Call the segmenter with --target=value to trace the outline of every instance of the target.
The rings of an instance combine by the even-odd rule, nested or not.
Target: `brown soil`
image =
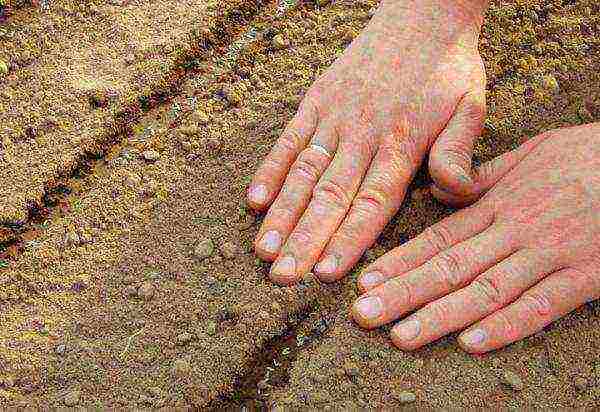
[[[599,305],[593,302],[533,337],[487,356],[471,357],[459,351],[451,336],[412,354],[392,349],[383,331],[362,332],[347,319],[347,308],[356,294],[354,281],[360,266],[415,235],[450,212],[426,193],[427,173],[420,173],[402,210],[349,278],[333,286],[321,285],[310,276],[299,286],[281,289],[266,280],[267,266],[254,258],[250,245],[260,222],[243,207],[244,192],[250,176],[294,112],[309,84],[341,53],[353,34],[364,26],[376,1],[337,1],[323,7],[307,1],[281,14],[271,2],[228,1],[216,8],[198,7],[208,2],[127,2],[127,6],[95,5],[99,12],[63,11],[75,3],[57,1],[44,13],[32,8],[16,10],[7,24],[18,34],[0,38],[0,59],[11,61],[11,73],[1,81],[2,129],[4,146],[0,180],[2,219],[6,223],[0,273],[0,399],[5,406],[171,407],[254,408],[270,407],[397,407],[401,390],[416,393],[415,407],[548,407],[569,406],[592,407],[600,402],[600,364],[596,361],[600,334]],[[484,161],[549,128],[600,120],[600,7],[591,0],[565,2],[493,2],[480,43],[489,77],[487,130],[477,146],[477,161]],[[184,50],[148,66],[124,64],[130,46],[124,33],[139,33],[154,41],[136,45],[133,51],[164,44]],[[31,66],[13,68],[12,57],[51,28],[53,35]],[[90,108],[89,92],[78,81],[88,77],[95,87],[119,90],[107,108]],[[53,111],[63,126],[20,141],[29,126],[45,130],[39,123]],[[519,374],[525,387],[518,392],[503,386],[500,378],[506,369]],[[193,250],[203,239],[212,239],[216,251],[203,260]],[[292,44],[283,50],[273,46],[271,38],[281,32]],[[82,32],[94,33],[84,54],[77,46]],[[77,63],[58,54],[61,49],[83,56]],[[106,31],[115,25],[124,29],[112,42]],[[575,390],[575,378],[584,378],[588,386]]]

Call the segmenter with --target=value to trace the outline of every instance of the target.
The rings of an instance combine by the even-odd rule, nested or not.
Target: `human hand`
[[[432,149],[430,165],[434,181],[454,193],[468,185],[473,141],[480,133],[485,115],[485,73],[478,49],[478,37],[484,9],[482,1],[429,0],[416,2],[384,1],[366,29],[324,75],[317,80],[307,93],[297,113],[258,170],[249,188],[248,203],[254,209],[268,211],[255,243],[256,254],[267,261],[275,261],[270,276],[273,281],[287,285],[295,283],[318,262],[314,272],[324,281],[334,281],[344,276],[377,237],[400,206],[408,185],[428,150]]]
[[[459,344],[468,352],[480,353],[499,348],[530,335],[588,301],[600,298],[600,123],[556,130],[534,137],[519,148],[484,165],[477,171],[470,199],[485,193],[475,204],[458,212],[424,231],[420,236],[388,253],[368,267],[359,279],[359,285],[365,293],[353,304],[352,313],[356,321],[365,328],[374,328],[393,321],[415,310],[416,312],[393,327],[391,337],[397,347],[408,350],[420,347],[452,332],[469,328],[459,336]],[[457,204],[466,200],[434,189],[438,198]]]

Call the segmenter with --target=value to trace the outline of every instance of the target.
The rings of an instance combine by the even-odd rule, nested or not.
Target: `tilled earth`
[[[0,60],[7,63],[8,74],[0,74],[1,137],[0,212],[2,245],[0,259],[0,399],[2,406],[173,407],[247,408],[468,407],[594,407],[600,403],[600,305],[594,301],[538,334],[495,353],[476,357],[462,353],[451,336],[414,353],[396,351],[387,340],[387,329],[365,332],[348,320],[348,307],[357,294],[354,281],[361,266],[410,238],[451,212],[429,196],[427,173],[420,173],[401,211],[348,279],[335,285],[322,285],[311,276],[293,288],[274,287],[265,276],[269,267],[255,258],[250,247],[261,218],[248,213],[243,198],[251,175],[296,110],[305,91],[367,23],[377,4],[375,0],[299,2],[236,1],[141,1],[77,2],[56,0],[46,9],[20,7],[0,29]],[[484,161],[518,145],[521,140],[551,128],[600,120],[600,6],[592,0],[569,1],[492,2],[480,44],[488,75],[488,115],[485,132],[477,145],[476,162]]]

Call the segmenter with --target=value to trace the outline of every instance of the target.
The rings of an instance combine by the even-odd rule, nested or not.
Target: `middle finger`
[[[340,138],[337,151],[332,162],[315,187],[311,202],[293,231],[288,238],[271,270],[270,276],[273,281],[280,284],[289,285],[297,282],[300,277],[309,272],[316,262],[325,246],[342,221],[348,210],[369,165],[373,155],[372,151],[362,143],[373,139],[365,132],[356,131],[352,139]]]

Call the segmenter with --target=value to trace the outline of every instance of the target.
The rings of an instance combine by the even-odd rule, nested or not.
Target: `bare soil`
[[[295,111],[304,93],[368,21],[377,1],[335,1],[320,7],[309,0],[289,8],[266,1],[188,2],[139,1],[99,3],[50,2],[50,9],[18,8],[0,28],[0,59],[11,63],[8,76],[0,79],[2,154],[0,178],[0,220],[5,221],[0,261],[0,401],[3,406],[173,407],[190,408],[388,408],[400,406],[404,390],[417,395],[410,407],[594,407],[600,403],[600,367],[597,343],[600,336],[600,306],[594,301],[536,335],[493,354],[477,357],[463,354],[451,336],[412,354],[391,348],[386,329],[365,333],[348,320],[347,309],[356,296],[355,279],[362,266],[452,212],[430,198],[427,172],[421,171],[402,209],[349,278],[335,285],[322,285],[311,276],[295,288],[274,287],[265,276],[269,267],[255,258],[250,247],[261,218],[248,213],[243,201],[249,178]],[[600,6],[591,0],[572,1],[492,2],[480,44],[488,75],[488,115],[485,132],[477,145],[476,162],[485,161],[552,127],[600,121]],[[32,63],[22,67],[13,61],[30,43],[43,44]],[[502,382],[508,370],[520,376],[524,389],[517,391]],[[173,53],[136,54],[161,45]],[[282,49],[272,41],[278,33],[291,43]],[[48,116],[57,117],[61,126],[43,127]],[[136,56],[136,64],[128,64],[129,52]]]

